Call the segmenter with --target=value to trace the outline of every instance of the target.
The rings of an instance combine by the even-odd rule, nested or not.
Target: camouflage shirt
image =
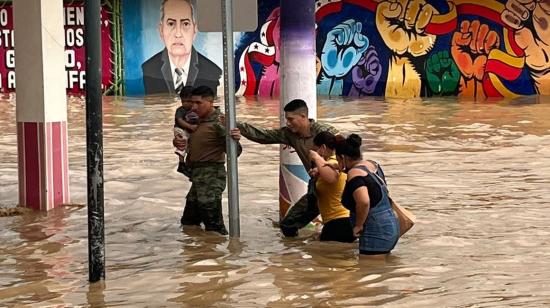
[[[314,120],[310,119],[310,136],[304,137],[298,135],[286,127],[284,127],[277,129],[270,129],[258,128],[252,125],[245,123],[237,123],[237,127],[241,130],[241,135],[252,141],[262,144],[281,144],[288,145],[294,148],[303,164],[306,169],[310,168],[309,150],[313,150],[313,138],[319,133],[323,131],[328,131],[336,135],[339,134],[338,130],[330,125],[317,122]]]
[[[197,130],[191,134],[188,146],[188,163],[191,164],[199,162],[213,162],[218,163],[225,162],[226,142],[226,138],[227,132],[224,126],[219,123],[220,112],[218,107],[205,119],[201,119],[197,127]],[[242,148],[238,142],[238,156],[242,152]]]

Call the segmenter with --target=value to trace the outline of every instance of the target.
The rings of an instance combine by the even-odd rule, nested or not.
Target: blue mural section
[[[143,80],[141,70],[141,63],[144,59],[142,46],[134,43],[142,41],[142,15],[141,10],[143,1],[124,1],[122,8],[123,26],[124,66],[124,79],[126,95],[143,95]]]
[[[145,94],[142,66],[143,63],[164,49],[165,45],[161,38],[159,31],[159,24],[161,16],[161,0],[123,0],[122,5],[122,17],[124,56],[124,78],[126,95],[133,96],[137,96]],[[198,32],[193,41],[193,46],[195,50],[219,67],[222,66],[223,53],[220,47],[222,43],[221,33],[204,33]]]

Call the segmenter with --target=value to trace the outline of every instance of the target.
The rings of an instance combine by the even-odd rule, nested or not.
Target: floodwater
[[[180,231],[179,220],[189,183],[175,171],[177,160],[171,147],[173,113],[178,103],[172,99],[158,98],[141,99],[107,97],[104,105],[106,279],[104,283],[88,284],[87,211],[82,207],[63,207],[47,213],[0,218],[0,306],[187,307],[351,307],[376,306],[401,307],[549,307],[550,300],[550,100],[539,98],[524,98],[515,101],[473,102],[444,99],[398,101],[323,99],[318,110],[319,119],[332,123],[345,133],[358,132],[365,138],[365,157],[382,161],[393,197],[419,217],[416,226],[402,238],[391,255],[381,259],[358,259],[356,244],[322,243],[315,239],[315,230],[304,230],[297,239],[284,239],[273,224],[278,218],[278,145],[263,146],[243,140],[244,152],[239,161],[241,238],[231,239],[197,229]],[[0,205],[13,207],[17,202],[17,158],[14,99],[4,98],[0,103]],[[72,98],[69,103],[70,186],[72,203],[86,203],[85,144],[85,111],[82,100]],[[244,100],[237,104],[238,119],[256,124],[277,127],[279,102]],[[224,215],[228,204],[224,199]]]

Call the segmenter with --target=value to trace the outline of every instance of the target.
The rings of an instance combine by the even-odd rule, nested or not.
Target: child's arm
[[[179,126],[190,131],[195,131],[197,126],[195,125],[193,125],[185,121],[183,118],[178,117],[177,116],[176,121],[178,125]]]

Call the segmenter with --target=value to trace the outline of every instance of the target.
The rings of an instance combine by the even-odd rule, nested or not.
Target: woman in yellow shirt
[[[339,172],[338,165],[335,154],[335,145],[338,138],[330,132],[324,131],[315,136],[313,141],[315,149],[310,151],[310,157],[315,167],[310,171],[310,175],[316,179],[315,187],[316,189],[317,203],[324,225],[320,238],[321,241],[328,241],[351,242],[355,241],[352,225],[350,221],[350,212],[342,205],[341,200],[342,195],[346,182],[347,176],[344,172]]]

